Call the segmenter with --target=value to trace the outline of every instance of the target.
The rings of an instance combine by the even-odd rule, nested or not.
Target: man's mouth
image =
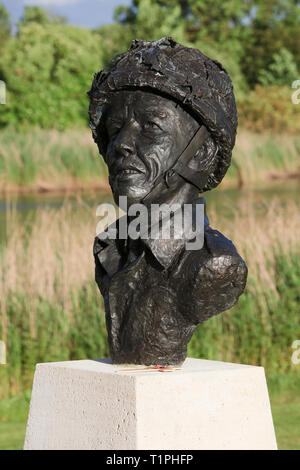
[[[116,176],[118,179],[129,176],[134,175],[141,174],[145,173],[143,171],[138,169],[134,167],[131,167],[127,168],[122,168],[117,171]]]
[[[130,169],[122,169],[124,170],[120,170],[118,173],[118,175],[121,174],[132,174],[141,173],[141,171],[134,169],[136,170]]]

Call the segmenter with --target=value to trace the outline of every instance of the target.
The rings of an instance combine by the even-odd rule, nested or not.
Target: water
[[[85,205],[95,211],[99,204],[105,202],[112,202],[112,198],[110,194],[93,193],[79,194],[60,194],[44,193],[46,194],[28,195],[15,195],[0,199],[0,242],[6,238],[6,230],[7,216],[11,211],[17,214],[19,223],[23,223],[24,220],[34,216],[37,211],[50,208],[57,211],[67,203],[77,211]],[[216,189],[208,193],[204,194],[207,202],[207,211],[209,216],[210,207],[214,207],[218,211],[229,218],[240,201],[251,201],[251,202],[258,214],[262,214],[268,207],[275,197],[280,204],[284,205],[292,201],[300,203],[300,181],[288,181],[286,182],[258,189]]]

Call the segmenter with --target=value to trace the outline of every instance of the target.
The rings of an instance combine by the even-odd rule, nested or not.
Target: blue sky
[[[0,0],[0,4],[4,5],[10,14],[12,23],[15,24],[21,18],[25,6],[40,6],[57,14],[67,17],[69,23],[79,26],[95,28],[96,27],[103,24],[108,24],[113,22],[113,16],[114,8],[120,4],[127,5],[131,5],[131,0]]]

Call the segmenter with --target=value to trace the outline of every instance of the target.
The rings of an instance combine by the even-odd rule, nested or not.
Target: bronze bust
[[[132,217],[125,215],[114,224],[117,236],[110,238],[100,234],[95,238],[94,253],[96,268],[96,281],[104,298],[109,344],[113,363],[129,363],[149,365],[179,365],[185,360],[188,343],[197,325],[226,310],[236,303],[245,287],[247,276],[247,267],[230,240],[210,226],[205,214],[201,228],[194,215],[200,206],[205,207],[205,200],[198,195],[215,187],[220,183],[229,167],[237,129],[237,113],[231,80],[221,64],[207,57],[198,50],[185,47],[169,37],[153,42],[135,40],[129,50],[113,59],[107,68],[96,74],[90,92],[90,123],[95,141],[108,166],[110,183],[115,202],[119,204],[119,196],[126,196],[129,208],[138,203],[148,209],[160,204],[177,207],[180,213],[186,204],[192,206],[192,219],[189,227],[177,227],[174,213],[171,219],[172,236],[166,238],[160,235],[164,230],[164,218],[158,220],[158,237],[142,236],[144,226],[140,228],[140,237],[120,236],[120,223],[130,223]],[[196,249],[187,249],[187,242],[195,238],[195,233],[203,234],[203,244]]]

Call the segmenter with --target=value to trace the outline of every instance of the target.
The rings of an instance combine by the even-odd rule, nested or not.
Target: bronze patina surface
[[[195,49],[184,47],[169,37],[153,42],[135,40],[128,51],[116,57],[106,69],[96,74],[90,93],[90,123],[95,141],[108,166],[110,183],[115,202],[119,203],[119,196],[127,196],[128,207],[138,203],[150,210],[153,204],[177,205],[182,210],[186,204],[191,204],[194,215],[199,205],[205,205],[205,200],[198,195],[215,187],[221,182],[229,166],[236,135],[237,115],[231,80],[222,66]],[[226,310],[236,303],[246,284],[247,268],[232,242],[219,232],[212,229],[206,216],[202,227],[197,227],[197,220],[193,216],[191,226],[203,234],[203,245],[198,249],[188,249],[186,242],[191,240],[191,227],[180,228],[180,237],[174,235],[177,229],[175,216],[171,220],[173,236],[156,238],[140,236],[136,239],[120,237],[120,219],[116,222],[117,235],[115,239],[105,238],[100,234],[95,238],[94,251],[97,283],[105,301],[106,319],[111,356],[114,363],[177,365],[184,361],[188,343],[197,325]],[[161,221],[159,232],[164,231],[164,220]],[[125,215],[127,225],[132,219]]]

